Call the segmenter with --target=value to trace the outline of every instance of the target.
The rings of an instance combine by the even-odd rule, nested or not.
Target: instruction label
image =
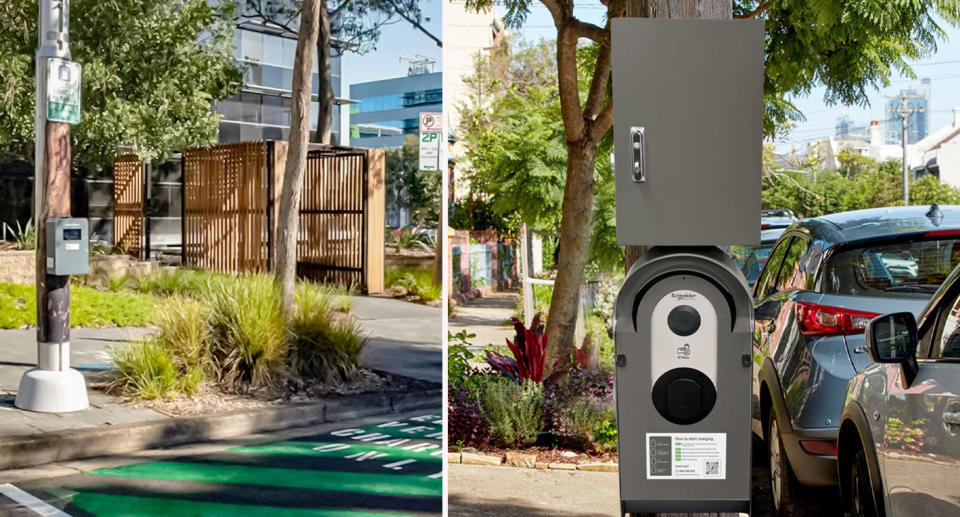
[[[647,459],[647,479],[725,479],[726,449],[726,433],[678,433],[668,434],[646,433]]]

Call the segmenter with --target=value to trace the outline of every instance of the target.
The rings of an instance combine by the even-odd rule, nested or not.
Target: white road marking
[[[416,460],[411,459],[407,459],[388,464],[382,466],[385,468],[390,468],[394,470],[402,470],[402,466],[405,465],[416,462]]]
[[[0,493],[15,501],[24,507],[44,517],[70,517],[70,515],[52,506],[11,484],[0,484]]]

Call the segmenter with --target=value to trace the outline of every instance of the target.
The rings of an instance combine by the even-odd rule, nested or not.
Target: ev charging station
[[[697,20],[618,18],[612,21],[616,210],[618,242],[623,245],[654,246],[631,266],[616,300],[614,326],[621,513],[749,512],[751,479],[751,407],[753,303],[744,276],[720,246],[760,244],[760,184],[762,136],[764,23],[760,21]]]

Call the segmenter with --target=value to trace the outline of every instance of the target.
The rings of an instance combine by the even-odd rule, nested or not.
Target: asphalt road
[[[23,471],[0,472],[0,516],[148,516],[165,515],[188,516],[289,516],[362,517],[386,515],[441,515],[442,505],[442,460],[440,411],[415,413],[363,419],[162,451],[148,451],[132,455],[74,462]]]

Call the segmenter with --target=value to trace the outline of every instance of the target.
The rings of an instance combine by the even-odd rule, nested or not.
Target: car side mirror
[[[754,317],[755,321],[773,321],[778,315],[781,308],[781,301],[774,299],[772,300],[768,300],[758,306],[754,310]]]
[[[900,364],[905,387],[909,387],[915,378],[918,370],[918,364],[915,357],[918,341],[918,330],[914,315],[909,312],[901,312],[879,316],[869,321],[865,330],[865,339],[870,355],[875,362],[883,364]]]

